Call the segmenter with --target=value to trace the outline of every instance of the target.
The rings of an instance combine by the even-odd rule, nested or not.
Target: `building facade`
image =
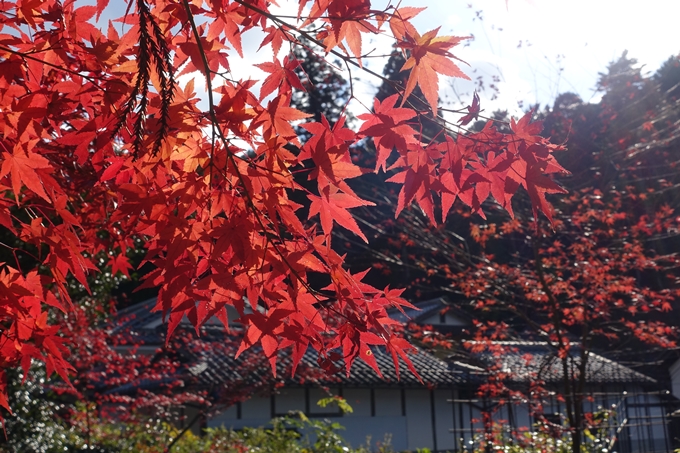
[[[442,359],[418,348],[411,358],[422,380],[415,377],[402,361],[399,376],[391,356],[375,347],[374,352],[382,377],[361,360],[355,361],[348,376],[342,372],[330,377],[318,372],[318,357],[312,349],[306,352],[295,376],[290,376],[290,357],[280,356],[277,365],[277,378],[273,377],[267,358],[256,348],[234,360],[236,344],[225,343],[221,327],[208,321],[205,341],[215,341],[209,347],[187,352],[183,375],[187,385],[203,389],[215,403],[194,428],[222,426],[235,429],[264,426],[273,418],[296,411],[337,422],[346,428],[342,435],[355,447],[388,441],[397,452],[427,448],[434,452],[462,451],[476,444],[490,427],[482,422],[484,413],[490,414],[496,425],[510,433],[530,431],[539,423],[565,424],[565,406],[559,395],[559,385],[564,380],[554,354],[546,343],[523,341],[503,343],[506,353],[500,355],[482,352],[472,354],[460,348]],[[591,353],[587,375],[587,395],[584,406],[586,412],[608,414],[608,422],[602,426],[611,441],[610,451],[625,453],[673,451],[674,446],[674,423],[670,414],[675,410],[677,399],[662,389],[657,381],[600,355]],[[486,380],[490,366],[504,370],[512,377],[509,387],[525,390],[532,379],[541,378],[549,392],[540,395],[544,417],[534,416],[535,401],[480,398],[478,390]],[[145,341],[143,347],[151,353],[155,343],[161,344],[164,330],[160,314],[151,314],[152,300],[120,313],[127,320],[118,327]],[[436,299],[416,304],[421,310],[406,315],[412,321],[446,332],[459,334],[469,321],[465,316],[443,310],[447,301]],[[342,413],[336,405],[321,407],[316,402],[331,395],[339,395],[354,409],[352,413]],[[187,413],[201,413],[202,408],[192,408]],[[404,315],[396,312],[395,320]],[[337,365],[344,369],[341,359]]]

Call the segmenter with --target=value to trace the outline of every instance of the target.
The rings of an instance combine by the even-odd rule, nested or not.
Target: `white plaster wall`
[[[301,388],[282,388],[279,393],[274,396],[275,400],[275,411],[276,415],[285,415],[290,411],[305,411],[305,390]]]
[[[271,401],[269,397],[261,397],[257,396],[241,403],[241,415],[242,419],[255,419],[259,420],[264,419],[268,421],[271,417]]]
[[[405,392],[406,416],[408,443],[408,450],[414,450],[421,448],[425,448],[434,449],[434,444],[432,422],[430,399],[430,391],[426,389],[407,389]]]
[[[453,390],[448,389],[435,389],[434,393],[436,429],[437,450],[454,450],[456,447],[456,441],[452,430],[454,421],[453,404],[448,401],[454,398]]]
[[[401,390],[400,389],[375,389],[375,417],[388,416],[402,416]]]
[[[403,392],[404,400],[402,407],[402,389],[374,389],[375,416],[371,416],[371,389],[343,389],[343,395],[354,409],[353,413],[340,416],[323,417],[337,422],[346,428],[341,434],[354,448],[369,443],[376,450],[376,443],[383,443],[387,436],[395,451],[415,450],[419,448],[434,449],[434,444],[430,390],[424,389],[407,389]],[[236,405],[207,421],[209,427],[223,426],[235,429],[267,425],[271,418],[271,399],[267,397],[255,397],[241,403],[241,418],[239,419]],[[452,390],[435,390],[435,408],[437,435],[437,446],[439,450],[452,450],[456,444],[451,428],[453,424],[453,407],[447,400],[454,397]],[[281,393],[274,396],[275,413],[284,413],[290,410],[305,410],[305,389],[282,389]],[[313,408],[318,397],[324,396],[310,388],[310,416],[317,412],[317,408]],[[404,407],[406,411],[406,416],[401,414]]]
[[[212,420],[216,420],[217,426],[223,421],[226,422],[237,419],[238,411],[236,404],[231,406],[222,412],[211,419]]]
[[[377,444],[384,442],[387,435],[394,451],[416,450],[410,448],[407,436],[406,417],[400,416],[389,416],[375,417],[355,416],[349,417],[332,418],[331,420],[337,422],[346,428],[341,434],[350,444],[354,448],[364,445],[370,444],[373,451],[377,451]]]
[[[377,451],[379,445],[388,440],[394,451],[404,451],[409,449],[405,416],[388,416],[376,417],[356,416],[330,417],[324,417],[345,427],[341,434],[346,441],[354,448],[364,445],[370,445],[373,451]],[[269,423],[270,418],[235,419],[225,414],[220,414],[208,420],[207,427],[218,427],[223,426],[227,428],[238,429],[245,427],[252,427],[265,426]]]
[[[351,414],[345,414],[345,417],[371,417],[371,393],[370,389],[357,389],[345,388],[343,391],[343,396],[346,400],[348,404],[352,407],[353,411]]]
[[[474,433],[480,433],[483,429],[483,423],[481,422],[482,418],[482,411],[475,407],[472,407],[469,411],[470,416],[470,420],[468,423],[472,425]],[[470,438],[472,438],[472,434],[470,434]],[[471,422],[476,419],[476,422]]]
[[[650,404],[648,411],[649,419],[652,424],[651,428],[653,441],[654,443],[653,448],[657,451],[663,451],[667,446],[665,442],[665,436],[666,428],[664,424],[664,415],[660,406],[656,406],[653,404],[660,404],[659,398],[654,395],[648,395],[648,399],[647,403]]]
[[[512,410],[513,410],[513,414],[515,418],[517,427],[524,427],[531,428],[532,424],[532,419],[529,412],[529,408],[524,404],[519,405],[513,405]]]
[[[254,427],[254,428],[268,425],[271,419],[271,418],[250,419],[232,420],[223,420],[219,416],[208,419],[207,426],[209,428],[223,427],[225,428],[238,430],[247,427]]]
[[[472,419],[479,418],[479,413],[470,403],[464,402],[456,402],[454,405],[454,422],[452,427],[455,427],[454,435],[455,441],[457,446],[461,445],[469,446],[473,436],[472,432],[470,431]],[[463,400],[469,398],[469,395],[455,392],[457,399]],[[474,426],[475,430],[480,426]]]
[[[207,425],[209,428],[222,427],[233,429],[239,429],[245,427],[257,427],[266,425],[270,422],[271,407],[270,398],[256,397],[241,403],[241,419],[236,418],[238,414],[236,405],[231,406],[223,412],[207,420]]]

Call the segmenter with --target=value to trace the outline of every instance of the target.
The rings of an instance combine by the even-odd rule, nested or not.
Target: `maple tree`
[[[536,206],[546,206],[546,195],[561,190],[551,180],[536,178],[524,197],[514,198],[513,217],[508,216],[509,207],[496,195],[475,215],[460,205],[454,206],[445,225],[433,226],[427,219],[428,213],[406,208],[399,219],[381,217],[378,210],[361,210],[362,223],[373,225],[372,245],[349,262],[369,264],[384,273],[383,279],[400,278],[411,283],[407,293],[419,298],[447,295],[475,319],[470,347],[474,356],[484,350],[500,355],[517,352],[498,343],[503,340],[540,341],[553,353],[563,382],[547,383],[539,371],[531,376],[532,388],[517,388],[512,371],[492,368],[489,384],[481,387],[483,395],[496,400],[537,402],[532,411],[539,419],[544,416],[539,397],[556,391],[563,403],[565,424],[562,433],[570,437],[572,452],[582,451],[585,430],[593,427],[593,415],[587,412],[590,352],[599,351],[649,373],[649,364],[660,352],[676,346],[677,333],[678,265],[677,127],[678,110],[674,98],[678,80],[674,57],[652,78],[643,77],[633,61],[624,54],[601,75],[598,87],[605,93],[598,104],[583,103],[577,95],[566,93],[557,98],[552,108],[537,114],[544,119],[530,124],[531,135],[541,133],[559,143],[569,139],[569,150],[560,161],[571,173],[558,179],[570,193],[555,199],[550,223],[537,219]],[[399,209],[400,201],[382,185],[357,191],[362,195]],[[517,124],[498,113],[496,121],[500,128],[516,129]],[[468,188],[468,201],[484,186]],[[486,127],[482,121],[474,127],[482,134]],[[471,104],[470,115],[479,107]],[[467,143],[459,136],[455,143]],[[339,232],[342,240],[352,240]]]
[[[342,117],[332,126],[325,120],[301,124],[312,135],[302,147],[293,125],[309,116],[290,106],[292,88],[300,87],[293,50],[304,37],[355,69],[362,70],[361,36],[388,32],[407,57],[403,69],[410,69],[405,95],[420,87],[434,116],[439,75],[464,77],[450,50],[464,38],[439,35],[437,29],[420,34],[410,22],[418,10],[389,5],[382,11],[372,9],[370,1],[300,1],[297,20],[277,16],[266,1],[138,0],[127,2],[125,14],[100,28],[97,21],[113,10],[105,0],[87,6],[75,1],[2,1],[0,16],[0,226],[13,240],[5,243],[0,273],[0,405],[8,410],[4,370],[20,366],[27,372],[32,359],[45,362],[48,376],[56,372],[67,382],[74,369],[68,358],[69,332],[51,320],[54,311],[73,312],[72,285],[88,289],[88,276],[103,269],[127,275],[131,268],[126,253],[142,240],[146,253],[144,264],[154,269],[145,276],[145,286],[159,288],[157,307],[168,319],[168,339],[185,315],[197,329],[213,315],[227,324],[225,306],[235,306],[246,329],[239,352],[259,344],[273,367],[279,350],[290,348],[296,364],[309,346],[319,350],[321,367],[334,369],[327,352],[340,347],[347,370],[358,356],[377,369],[369,345],[381,345],[408,364],[408,343],[393,333],[385,308],[407,306],[398,289],[377,289],[363,282],[365,272],[349,273],[340,254],[334,251],[331,234],[337,225],[366,240],[349,210],[371,204],[356,194],[346,182],[368,172],[351,161],[349,146],[369,136],[378,144],[378,169],[395,153],[393,182],[402,184],[397,214],[415,201],[435,224],[435,200],[441,195],[444,217],[458,197],[477,212],[490,194],[511,212],[510,199],[521,185],[530,192],[535,210],[551,215],[543,193],[560,191],[548,177],[561,169],[551,154],[559,148],[538,135],[528,116],[513,124],[512,134],[499,133],[491,124],[480,133],[432,144],[409,125],[428,111],[414,111],[392,97],[375,103],[373,110],[362,114],[358,132],[345,127]],[[233,55],[243,56],[242,33],[258,29],[263,35],[257,66],[267,73],[261,86],[254,80],[234,80],[229,69]],[[298,168],[306,172],[314,187],[304,189],[293,177]],[[292,199],[295,192],[306,196],[304,203]],[[299,154],[289,151],[290,144],[300,147]],[[314,23],[316,35],[304,30]]]
[[[116,323],[104,322],[100,305],[89,307],[77,306],[75,310],[57,319],[62,329],[69,332],[71,354],[68,359],[73,368],[69,383],[49,378],[42,363],[34,362],[29,373],[22,376],[19,369],[8,370],[8,393],[10,405],[15,413],[3,423],[5,434],[0,444],[13,451],[70,451],[75,448],[72,444],[74,435],[82,435],[90,445],[90,427],[98,420],[115,420],[120,423],[145,425],[150,413],[167,422],[185,422],[176,412],[177,405],[216,407],[225,401],[206,399],[206,389],[185,388],[189,373],[180,352],[203,346],[201,340],[182,333],[174,336],[170,344],[152,354],[140,352],[138,348],[158,346],[145,344],[119,328],[125,317],[118,318]],[[244,363],[244,371],[249,365]]]
[[[635,191],[622,195],[616,192],[605,194],[597,190],[582,189],[560,203],[560,217],[555,219],[556,232],[526,230],[515,221],[491,222],[478,229],[473,227],[472,235],[479,241],[483,251],[478,260],[468,268],[452,274],[451,279],[458,291],[469,300],[479,319],[472,347],[473,352],[489,347],[498,354],[508,353],[513,347],[498,347],[493,341],[508,339],[529,338],[545,342],[554,353],[563,381],[556,385],[563,402],[566,432],[571,436],[573,452],[580,451],[585,430],[591,428],[592,415],[586,412],[589,380],[593,372],[590,364],[591,352],[605,349],[612,356],[631,361],[630,350],[646,344],[645,350],[674,347],[678,329],[665,319],[680,295],[673,272],[678,263],[674,253],[651,249],[645,244],[658,234],[664,235],[676,229],[677,219],[671,208],[661,209],[652,216],[641,216],[638,220],[620,209],[623,204],[637,198]],[[512,372],[497,370],[492,386],[484,389],[490,396],[517,395],[508,381],[512,381]],[[546,378],[537,369],[529,392],[536,397],[553,389],[545,383]],[[514,244],[513,257],[505,258],[495,256],[501,249],[491,244],[497,241]],[[539,417],[544,413],[538,397],[534,411]],[[652,280],[644,274],[656,275]]]

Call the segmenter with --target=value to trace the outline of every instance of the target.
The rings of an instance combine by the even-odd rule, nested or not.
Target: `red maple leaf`
[[[255,66],[270,74],[263,83],[260,92],[260,99],[264,98],[278,88],[282,92],[288,92],[292,87],[302,91],[306,91],[294,70],[300,66],[300,62],[294,57],[285,56],[283,67],[280,63],[278,59],[274,59],[274,62],[257,64]]]
[[[346,209],[361,206],[372,206],[375,204],[345,193],[339,192],[335,186],[326,186],[322,191],[321,196],[307,195],[312,202],[309,211],[309,217],[320,214],[322,229],[327,236],[331,234],[333,221],[356,234],[368,244],[368,240],[359,227],[356,221]]]
[[[438,157],[442,154],[435,145],[424,149],[420,147],[409,150],[406,159],[402,158],[395,164],[406,168],[406,170],[396,174],[387,180],[389,182],[402,183],[403,185],[399,194],[397,207],[394,218],[398,217],[399,213],[411,203],[415,199],[433,224],[437,224],[434,214],[434,205],[432,193],[441,191],[441,186],[434,171],[434,162],[433,157]]]
[[[22,184],[34,193],[49,202],[50,198],[44,189],[41,176],[36,170],[48,170],[52,168],[49,161],[40,155],[29,152],[18,151],[12,154],[3,151],[4,160],[0,169],[0,180],[6,175],[10,173],[12,184],[12,188],[16,196],[16,202],[19,203]]]
[[[473,96],[473,100],[472,105],[467,107],[468,113],[459,119],[458,123],[464,126],[468,124],[473,120],[477,120],[480,112],[480,100],[477,92],[475,91]]]
[[[373,137],[377,149],[376,172],[381,168],[385,170],[387,166],[387,161],[395,148],[401,153],[405,153],[410,144],[416,144],[415,130],[406,122],[416,116],[416,112],[411,109],[394,107],[400,95],[395,94],[385,99],[382,103],[376,98],[374,102],[374,112],[370,114],[363,114],[358,117],[365,121],[358,132],[363,136]]]
[[[556,193],[567,193],[567,191],[550,178],[544,175],[545,165],[536,164],[532,165],[523,160],[517,160],[513,162],[511,167],[512,171],[508,173],[508,178],[513,179],[518,184],[524,187],[527,191],[531,199],[534,219],[538,219],[538,211],[542,212],[551,222],[553,221],[552,210],[550,205],[545,198],[545,194]]]
[[[417,32],[413,36],[407,35],[405,40],[399,44],[403,49],[409,51],[410,55],[400,70],[411,70],[404,92],[401,105],[403,105],[418,83],[433,112],[438,112],[438,74],[461,78],[469,80],[469,77],[458,68],[450,59],[455,58],[448,50],[469,37],[442,36],[437,38],[439,27],[421,36]]]

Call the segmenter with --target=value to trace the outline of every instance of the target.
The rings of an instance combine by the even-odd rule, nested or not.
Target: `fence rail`
[[[588,437],[585,442],[594,443],[595,439],[609,446],[610,453],[637,453],[670,452],[679,447],[680,429],[680,417],[671,416],[679,407],[679,402],[666,391],[645,391],[639,388],[628,389],[624,387],[612,391],[596,390],[584,394],[584,412],[593,414],[600,419],[594,438]],[[467,452],[486,436],[501,436],[508,441],[526,432],[539,432],[539,426],[543,426],[543,432],[553,432],[554,436],[566,436],[566,407],[555,394],[542,395],[541,398],[504,401],[465,395],[461,393],[447,400],[452,406],[454,417],[453,427],[449,431],[459,443],[458,452]],[[543,412],[539,415],[533,409],[538,405],[542,406]],[[522,436],[525,443],[531,444],[531,436]],[[488,414],[487,423],[483,423],[484,414]]]

